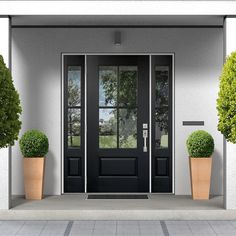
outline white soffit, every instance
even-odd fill
[[[0,1],[0,15],[70,15],[236,15],[236,1]]]
[[[127,25],[136,26],[136,25],[140,26],[144,25],[155,26],[182,25],[213,25],[222,26],[224,18],[223,16],[39,16],[12,16],[12,26],[23,25],[21,26],[28,25],[60,25],[64,26],[69,25],[75,25],[77,26],[82,25],[86,26],[87,25],[116,25],[123,26]]]

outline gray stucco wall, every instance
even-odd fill
[[[214,136],[216,149],[214,153],[211,194],[222,194],[223,158],[223,137],[217,130],[217,123],[216,102],[218,87],[218,79],[223,61],[223,28],[202,28],[186,29],[182,28],[156,29],[121,29],[123,37],[121,47],[114,46],[113,41],[114,29],[102,29],[13,29],[12,55],[13,77],[20,94],[23,108],[22,120],[23,120],[22,132],[32,128],[42,129],[48,135],[50,142],[50,151],[47,157],[45,187],[45,194],[61,194],[61,162],[62,158],[61,149],[61,52],[67,52],[130,53],[175,52],[175,58],[175,101],[174,105],[175,135],[174,157],[175,169],[174,183],[176,194],[190,194],[189,168],[185,142],[189,133],[200,127],[192,127],[182,126],[182,120],[204,120],[206,126],[202,127]],[[23,194],[22,161],[18,143],[13,148],[13,167],[12,180],[13,194]]]

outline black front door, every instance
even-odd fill
[[[151,192],[172,192],[172,55],[151,55],[151,66],[149,62],[149,56],[117,56],[103,56],[65,55],[64,60],[64,69],[63,73],[64,83],[64,193],[85,192],[86,182],[88,192],[149,192],[149,161],[151,161]],[[85,145],[85,105],[87,109],[87,147]],[[149,153],[149,127],[152,131],[151,144],[151,160]],[[149,65],[151,70],[151,86],[149,87]],[[85,102],[85,87],[87,87],[87,102]],[[85,148],[87,148],[87,162],[86,166]],[[151,117],[149,119],[149,109],[151,105]],[[151,119],[151,128],[148,120]],[[85,170],[87,165],[87,176]],[[86,76],[85,71],[87,71],[87,81]],[[149,97],[149,88],[151,92]],[[151,97],[151,104],[149,102]]]
[[[148,146],[149,112],[149,56],[87,56],[87,123],[87,143],[88,147],[87,154],[87,188],[88,192],[149,192],[149,150]]]

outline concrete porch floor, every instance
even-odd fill
[[[10,210],[0,211],[0,220],[236,220],[236,210],[225,210],[223,207],[223,196],[214,196],[208,201],[193,201],[190,196],[160,195],[150,194],[149,199],[137,200],[87,200],[86,198],[87,194],[79,194],[75,195],[46,196],[42,201],[33,201],[25,200],[23,196],[14,196],[12,200],[12,207]]]

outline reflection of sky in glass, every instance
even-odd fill
[[[79,66],[69,66],[68,69],[68,105],[71,106],[80,106],[81,100],[81,67]]]
[[[99,120],[103,119],[101,120],[106,121],[110,121],[108,120],[112,118],[113,116],[114,118],[114,111],[116,110],[112,109],[100,109],[99,116]]]
[[[69,66],[68,69],[68,80],[71,80],[72,82],[77,84],[80,89],[81,77],[81,67],[79,66]]]

